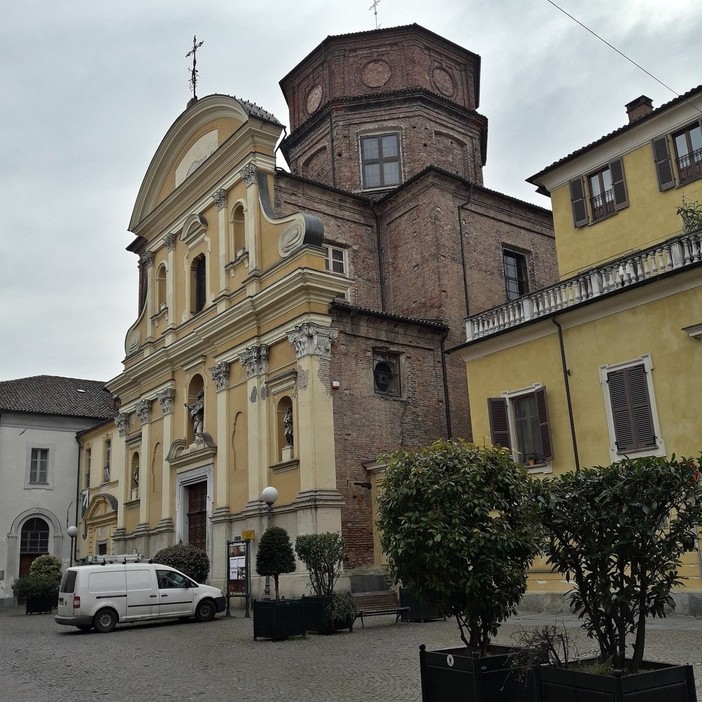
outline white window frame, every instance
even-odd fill
[[[516,440],[517,436],[516,423],[513,406],[514,401],[528,395],[532,395],[538,390],[544,387],[540,381],[531,385],[515,390],[502,391],[499,395],[507,401],[507,414],[509,435],[512,457],[515,462],[523,465],[530,473],[537,474],[548,474],[553,472],[552,460],[532,466],[526,465],[521,459]]]
[[[53,487],[53,477],[54,463],[55,445],[51,444],[42,444],[40,445],[33,445],[27,446],[26,472],[25,477],[25,488],[34,489],[49,489]],[[46,480],[42,482],[32,481],[32,459],[34,451],[47,451]]]
[[[336,275],[348,276],[348,253],[346,248],[329,244],[324,244],[323,248],[325,252],[325,270]],[[341,272],[333,270],[333,265],[334,261],[333,256],[334,253],[341,253],[342,259],[341,261],[343,269]]]
[[[665,444],[661,432],[653,384],[653,367],[651,353],[646,353],[637,358],[624,362],[599,366],[599,373],[603,394],[610,445],[610,458],[613,463],[631,455],[636,457],[655,456],[666,456]],[[616,444],[616,435],[608,384],[608,374],[613,371],[636,366],[643,365],[645,372],[650,407],[656,440],[656,446],[648,448],[631,450],[620,452]]]

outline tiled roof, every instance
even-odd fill
[[[0,412],[18,412],[102,419],[106,419],[116,415],[110,405],[111,395],[105,388],[105,383],[101,381],[78,379],[54,376],[42,375],[0,382]]]
[[[448,327],[443,321],[435,319],[428,319],[412,317],[395,313],[385,312],[368,308],[353,305],[342,298],[335,298],[332,302],[332,307],[338,309],[343,310],[352,314],[356,313],[385,318],[385,319],[414,324],[420,324],[426,326],[434,327],[438,329],[448,329]]]
[[[628,123],[591,143],[580,148],[550,165],[532,176],[526,179],[526,181],[535,185],[539,185],[539,179],[556,168],[572,160],[594,148],[614,138],[627,131],[637,127],[642,123],[651,119],[658,115],[662,112],[681,103],[688,101],[702,90],[702,85],[696,87],[651,111],[651,112],[631,123]]]

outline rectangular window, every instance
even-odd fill
[[[366,189],[393,186],[400,184],[400,161],[399,138],[398,134],[367,136],[361,138],[361,153],[363,188]]]
[[[33,448],[31,451],[30,475],[29,482],[33,484],[44,484],[48,483],[48,471],[49,449],[41,448]]]
[[[92,452],[90,448],[87,448],[85,454],[84,479],[84,487],[89,487],[90,485],[91,463],[92,459]]]
[[[702,131],[701,122],[695,122],[673,134],[665,135],[653,139],[652,144],[654,161],[659,188],[662,191],[675,187],[677,178],[677,185],[683,185],[689,182],[702,178]]]
[[[377,394],[392,396],[397,397],[401,396],[400,367],[400,359],[399,354],[383,351],[373,351],[373,373],[374,389]]]
[[[673,135],[673,141],[675,146],[676,160],[680,184],[684,184],[699,179],[702,175],[702,132],[700,124],[694,124],[679,132]]]
[[[346,251],[344,248],[328,245],[324,245],[325,255],[325,270],[340,274],[345,276],[347,267],[346,260]]]
[[[527,293],[528,291],[528,282],[526,257],[522,254],[507,250],[503,250],[503,261],[507,301],[513,300]]]
[[[628,206],[628,199],[622,160],[616,159],[605,166],[591,173],[585,178],[578,178],[570,181],[570,189],[574,226],[578,228],[598,221],[614,214],[618,211]]]
[[[614,461],[629,453],[652,455],[663,455],[665,451],[661,438],[653,393],[652,376],[652,365],[650,355],[645,355],[635,361],[621,364],[600,367],[600,378],[603,385],[610,438],[610,451]]]
[[[534,389],[527,389],[514,392],[505,392],[500,398],[488,398],[488,408],[492,443],[510,449],[515,460],[525,465],[546,466],[553,458],[552,444],[546,399],[545,387],[539,386]]]

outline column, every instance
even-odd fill
[[[214,521],[229,516],[229,459],[231,447],[228,437],[230,424],[228,394],[230,371],[230,362],[223,361],[209,369],[212,378],[215,383],[217,394],[217,416],[215,445],[217,445],[217,453],[215,459],[215,492],[212,517]]]
[[[218,242],[219,254],[218,261],[219,291],[215,298],[226,293],[227,287],[227,282],[225,266],[228,260],[232,258],[229,252],[228,240],[229,232],[227,213],[227,191],[221,188],[211,195],[218,209]]]
[[[148,463],[151,452],[150,439],[152,399],[141,399],[136,403],[135,410],[141,424],[141,440],[139,454],[139,496],[140,500],[139,505],[139,523],[136,531],[148,531],[149,527],[149,487],[148,482],[149,468]],[[129,483],[131,486],[131,477],[128,470],[128,477]]]
[[[239,174],[246,185],[246,198],[247,208],[245,220],[245,243],[249,258],[249,272],[257,271],[259,267],[259,246],[257,233],[259,228],[259,198],[257,178],[257,167],[252,163],[248,163]]]
[[[268,369],[268,347],[264,345],[248,347],[238,358],[245,368],[247,377],[248,415],[248,498],[249,504],[259,505],[261,492],[268,482],[268,425],[266,415],[266,404],[261,392]]]
[[[157,393],[157,399],[161,406],[163,417],[163,445],[162,482],[161,511],[161,518],[158,527],[160,529],[173,529],[173,515],[171,497],[171,465],[166,459],[172,443],[173,429],[173,411],[175,392],[175,388],[165,388]]]

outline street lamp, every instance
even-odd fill
[[[272,521],[272,507],[278,497],[278,492],[276,488],[269,485],[268,487],[264,488],[261,494],[262,501],[266,503],[268,507],[267,527],[270,528]],[[265,601],[270,599],[270,575],[265,576],[264,597]]]
[[[77,527],[72,525],[67,528],[67,533],[71,540],[70,565],[72,566],[75,559],[76,537],[78,533]]]

